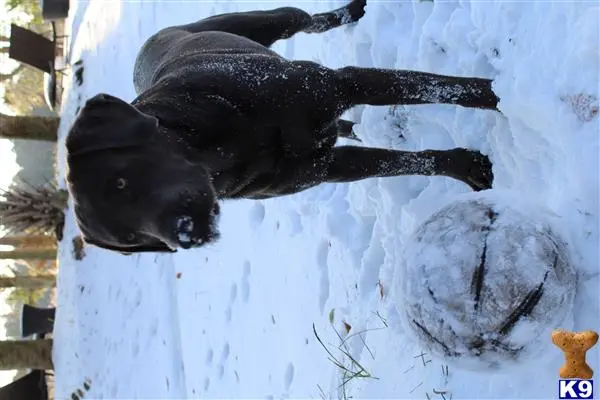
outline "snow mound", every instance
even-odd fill
[[[530,360],[538,360],[543,350],[550,346],[550,332],[561,324],[570,313],[573,303],[577,278],[566,243],[560,236],[552,214],[543,210],[537,205],[524,202],[518,195],[494,190],[462,195],[429,217],[415,231],[406,242],[400,267],[396,277],[396,287],[401,288],[396,305],[407,329],[428,351],[464,369],[497,371],[522,365]]]

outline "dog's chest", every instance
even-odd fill
[[[208,168],[214,180],[213,184],[217,192],[224,197],[229,197],[258,179],[267,181],[277,168],[284,155],[278,130],[273,128],[246,135],[242,132],[230,139],[221,141],[201,150],[201,160]]]

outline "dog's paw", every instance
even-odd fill
[[[463,182],[470,186],[475,191],[479,191],[492,188],[493,179],[492,164],[487,156],[475,150],[471,150],[463,148],[456,148],[448,151],[447,165],[443,168],[447,171],[447,175]]]
[[[475,192],[492,188],[493,180],[492,164],[487,155],[485,155],[477,151],[471,151],[472,155],[472,163],[466,182]]]
[[[351,23],[356,22],[365,15],[365,8],[367,4],[367,0],[354,0],[346,6],[345,10],[348,14],[347,23]]]

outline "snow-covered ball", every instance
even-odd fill
[[[538,205],[526,203],[513,193],[489,190],[460,196],[425,220],[406,241],[400,268],[396,274],[396,286],[399,290],[396,305],[404,323],[426,349],[454,364],[467,369],[499,370],[538,359],[541,352],[551,346],[551,330],[558,328],[570,313],[576,288],[576,275],[566,243],[559,235],[551,213],[545,211]]]

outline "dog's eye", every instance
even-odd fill
[[[126,238],[125,238],[127,242],[131,243],[135,242],[136,238],[136,234],[134,233],[131,233],[127,234]]]
[[[121,177],[116,180],[116,187],[119,189],[124,189],[126,188],[128,183],[126,179]]]

